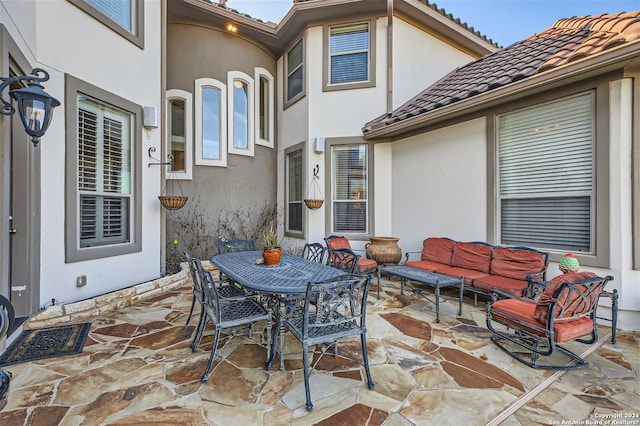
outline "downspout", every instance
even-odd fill
[[[393,9],[393,0],[387,0],[387,89],[386,104],[387,117],[391,116],[393,109]]]
[[[167,148],[165,127],[166,119],[166,62],[167,30],[167,3],[163,1],[161,4],[161,77],[160,88],[161,94],[160,117],[160,127],[161,133],[160,140],[161,144],[160,148],[161,158],[167,158],[165,152]],[[160,272],[161,276],[166,276],[166,235],[167,231],[166,226],[166,209],[161,206],[160,219]],[[160,172],[160,189],[165,188],[165,180],[164,165],[158,168]]]

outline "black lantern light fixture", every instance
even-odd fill
[[[5,100],[2,94],[6,87],[18,81],[28,81],[28,87],[18,89],[10,90],[9,95],[17,102],[17,106],[20,117],[26,132],[31,138],[32,143],[36,146],[49,127],[52,117],[53,108],[59,106],[60,102],[44,91],[43,87],[40,83],[49,80],[49,75],[45,70],[38,68],[34,68],[29,76],[0,77],[0,99],[3,105],[0,114],[7,115],[11,115],[15,113],[15,109],[11,103]],[[42,77],[37,76],[42,73]]]

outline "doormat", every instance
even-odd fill
[[[49,328],[26,330],[22,332],[0,357],[0,366],[4,366],[9,365],[56,357],[80,353],[83,349],[87,337],[90,329],[91,323],[81,323]]]

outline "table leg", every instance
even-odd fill
[[[275,301],[276,305],[275,310],[277,312],[276,319],[276,323],[273,332],[269,357],[265,365],[265,369],[269,370],[273,362],[275,355],[278,351],[277,347],[278,335],[280,335],[281,339],[280,353],[281,355],[281,365],[280,369],[283,370],[284,368],[283,357],[282,353],[284,348],[284,316],[286,313],[286,307],[283,300],[279,298]]]
[[[439,313],[440,301],[440,287],[437,285],[435,285],[435,292],[436,312],[436,322],[439,323],[440,323]]]
[[[462,308],[464,289],[464,279],[465,278],[461,277],[460,284],[459,307],[458,315],[462,316]]]
[[[401,276],[401,293],[399,294],[403,295],[404,293],[404,288],[405,278],[402,278]]]

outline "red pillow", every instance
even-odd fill
[[[587,271],[583,272],[578,272],[563,274],[555,277],[547,283],[544,291],[539,300],[541,302],[549,302],[554,300],[554,295],[563,283],[567,282],[570,283],[575,283],[586,279],[598,277],[592,272]],[[541,322],[546,323],[548,316],[549,307],[546,305],[539,305],[535,308],[533,317]],[[567,294],[560,294],[558,299],[562,300],[564,295],[565,299]]]

